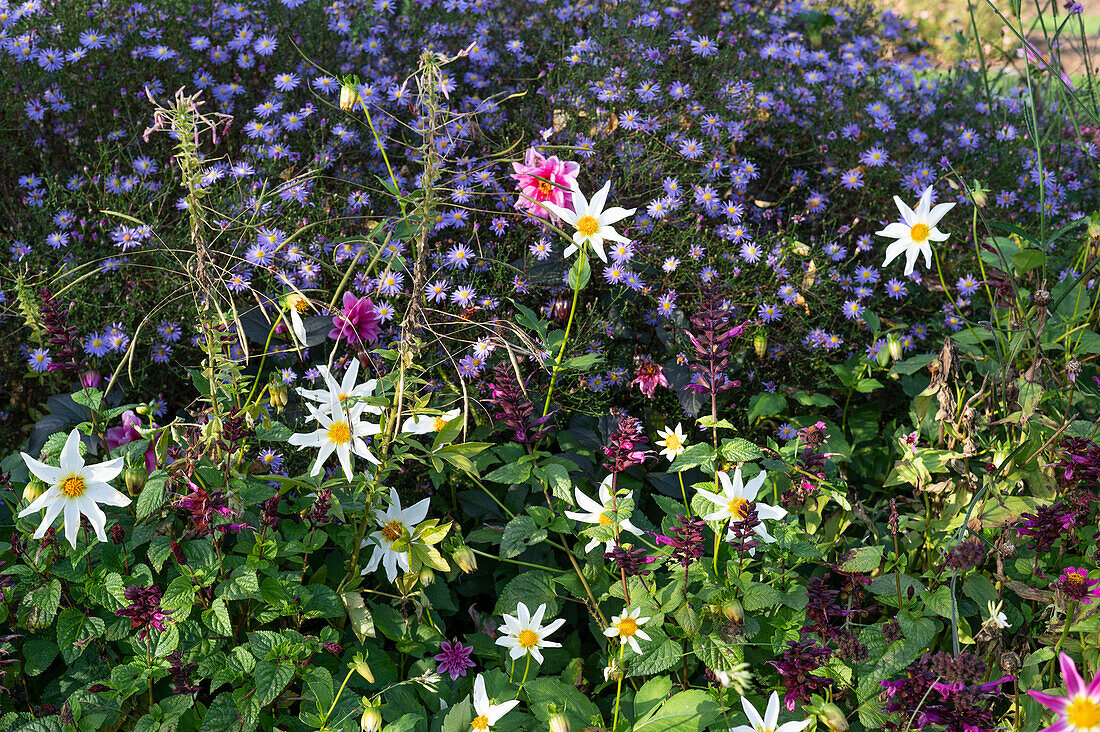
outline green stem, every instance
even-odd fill
[[[622,681],[624,674],[623,665],[623,660],[625,644],[620,643],[619,664],[617,685],[612,732],[616,730],[619,713]]]
[[[1054,674],[1055,676],[1055,660],[1058,656],[1059,651],[1066,639],[1075,618],[1078,602],[1079,601],[1073,600],[1069,607],[1062,634],[1054,647],[1052,656],[1047,665],[1050,670],[1050,681],[1049,686],[1053,687],[1055,683]]]
[[[685,509],[689,518],[692,515],[690,505],[686,496],[686,491],[683,480],[682,475],[682,471],[677,473],[682,493]]]
[[[565,332],[558,355],[553,363],[551,379],[542,415],[544,418],[548,412],[551,399],[557,376],[568,340],[575,314],[580,289],[578,277],[577,286],[573,292],[572,302]],[[581,247],[579,253],[579,262],[578,273],[583,269],[587,259],[586,249]]]
[[[525,683],[529,672],[531,656],[529,652],[526,656],[526,660],[524,673],[521,682],[521,686]]]
[[[348,672],[328,711],[327,711],[322,719],[322,725],[330,717],[343,691],[351,676],[356,671],[352,667]]]

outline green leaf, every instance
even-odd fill
[[[71,397],[74,402],[79,405],[84,406],[97,413],[101,411],[103,404],[103,394],[100,390],[93,388],[89,388],[86,392],[82,390],[74,392]]]
[[[763,451],[756,445],[742,438],[731,438],[723,441],[720,447],[720,452],[725,459],[732,462],[749,462],[763,457]]]
[[[149,633],[154,638],[153,653],[154,658],[164,658],[174,651],[175,651],[179,644],[179,630],[175,624],[168,624],[163,632],[154,630]]]
[[[603,355],[599,353],[588,353],[570,358],[565,363],[564,367],[572,370],[584,372],[590,369],[602,361]]]
[[[868,573],[879,567],[883,552],[883,546],[879,545],[858,547],[841,556],[840,570],[845,572],[862,573]]]
[[[485,476],[485,480],[503,484],[507,484],[512,485],[526,482],[531,476],[532,462],[509,462],[496,469]]]
[[[224,599],[216,598],[211,604],[210,608],[202,613],[202,621],[215,633],[221,636],[228,637],[233,634],[233,630],[230,620],[228,608]]]
[[[550,619],[557,615],[560,605],[557,595],[557,590],[552,573],[538,570],[524,572],[511,579],[500,593],[494,612],[497,616],[506,613],[514,615],[519,602],[524,602],[532,613],[544,602],[547,606],[545,618]]]
[[[674,459],[669,468],[669,473],[677,473],[686,471],[692,468],[699,467],[705,472],[713,472],[716,453],[711,445],[705,442],[699,442],[689,446],[679,455]]]
[[[360,592],[344,592],[340,596],[348,615],[353,631],[362,643],[366,637],[375,637],[375,631],[374,622],[369,607],[365,604],[363,596]]]
[[[443,720],[440,732],[469,732],[471,723],[474,718],[474,712],[469,696],[447,710]]]
[[[547,530],[538,528],[533,518],[522,514],[517,516],[506,525],[500,548],[500,555],[502,559],[509,559],[517,556],[530,547],[541,542],[547,538]]]
[[[730,671],[739,663],[744,662],[744,653],[740,646],[726,641],[716,635],[704,635],[692,638],[692,649],[698,659],[708,667],[714,670]]]
[[[309,666],[303,672],[303,678],[307,687],[314,697],[319,711],[323,713],[327,711],[334,699],[334,684],[331,672],[321,666]]]
[[[155,572],[160,572],[171,553],[171,539],[167,536],[154,536],[150,542],[147,551],[147,556]]]
[[[782,414],[786,410],[787,404],[785,396],[775,393],[763,392],[752,397],[749,402],[749,406],[747,418],[750,423],[754,423],[755,421],[764,417],[775,416]]]
[[[65,608],[59,613],[56,624],[57,630],[57,641],[66,663],[70,664],[82,655],[88,642],[92,639],[102,634],[105,628],[105,623],[100,617],[87,617],[77,608]]]
[[[1046,258],[1043,252],[1033,249],[1025,249],[1012,255],[1011,260],[1018,273],[1022,275],[1032,270],[1042,266]]]
[[[194,603],[195,589],[190,578],[186,576],[178,576],[170,582],[161,600],[162,609],[166,612],[173,613],[178,610],[191,607]]]
[[[256,687],[260,706],[265,707],[275,700],[286,687],[294,677],[294,671],[292,667],[284,664],[262,661],[257,663],[253,673],[256,681]]]
[[[634,699],[634,717],[639,720],[656,709],[668,696],[673,686],[671,678],[665,676],[658,676],[646,682],[637,692]]]
[[[26,642],[21,649],[24,660],[24,672],[29,676],[37,676],[47,669],[58,655],[59,651],[58,645],[51,640],[33,639]]]
[[[586,257],[577,259],[570,268],[568,276],[568,283],[571,289],[575,291],[584,289],[591,277],[591,270]]]
[[[721,713],[721,708],[706,692],[696,689],[678,693],[634,726],[633,732],[700,732]]]
[[[27,618],[27,626],[32,629],[46,627],[51,623],[59,607],[61,596],[61,585],[59,580],[54,579],[28,593],[22,600],[22,606],[28,609]]]
[[[239,725],[240,716],[237,711],[237,707],[230,692],[224,692],[217,697],[202,717],[202,724],[198,732],[227,732],[227,730],[235,730]]]
[[[549,485],[554,496],[570,505],[575,503],[572,493],[572,483],[567,467],[556,463],[548,463],[537,469],[538,476]]]
[[[260,589],[256,571],[243,567],[238,567],[232,574],[230,578],[218,585],[215,595],[226,600],[263,599]]]
[[[964,584],[963,593],[981,607],[983,612],[990,601],[996,602],[997,598],[997,591],[995,586],[986,576],[977,574],[969,577]]]
[[[529,709],[541,723],[547,724],[555,711],[564,713],[570,721],[574,729],[581,729],[587,725],[593,717],[599,718],[600,714],[598,707],[575,687],[555,678],[543,677],[527,682],[523,688],[527,696]]]
[[[167,472],[158,470],[149,476],[139,495],[135,509],[137,518],[139,522],[160,509],[165,503]]]
[[[684,654],[680,642],[665,638],[667,639],[651,651],[648,646],[643,649],[643,654],[635,659],[626,669],[626,677],[647,676],[663,672],[679,664]]]
[[[751,583],[746,589],[745,595],[742,603],[745,611],[752,612],[763,609],[775,607],[783,603],[784,597],[783,593],[767,584]]]

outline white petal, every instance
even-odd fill
[[[92,526],[99,541],[104,542],[108,541],[105,531],[106,516],[93,500],[84,495],[79,502],[79,509],[81,513],[85,515]]]
[[[86,491],[83,495],[97,503],[121,507],[129,505],[132,501],[129,497],[121,493],[105,483],[98,482],[88,483]]]
[[[600,215],[604,208],[610,187],[610,180],[608,180],[593,196],[589,203],[589,214],[599,219]]]
[[[913,224],[915,217],[913,210],[908,207],[908,205],[897,196],[894,196],[894,201],[902,215],[903,222],[910,228]]]
[[[68,473],[63,469],[46,464],[22,452],[20,453],[30,472],[48,485],[52,486],[60,482],[60,479]]]
[[[779,697],[777,692],[773,691],[769,699],[767,708],[764,717],[765,728],[773,729],[777,726],[779,711]]]
[[[909,240],[899,240],[887,246],[885,254],[885,260],[883,264],[884,267],[889,265],[892,261],[903,253],[907,251],[911,243]]]
[[[93,465],[89,465],[84,468],[84,474],[89,481],[109,482],[118,476],[123,470],[125,466],[125,457],[120,457],[105,462]]]
[[[76,540],[77,532],[80,526],[80,513],[77,505],[75,501],[68,500],[64,502],[63,510],[65,526],[64,527],[65,536],[72,548],[76,549]]]
[[[80,439],[80,434],[79,430],[74,428],[70,433],[61,451],[60,458],[60,463],[61,469],[67,473],[74,472],[79,472],[84,465],[84,461],[80,455],[79,449]]]
[[[741,698],[743,710],[750,723],[755,730],[767,727],[764,720],[759,714],[755,708],[747,698],[743,697]]]
[[[42,538],[49,527],[51,526],[58,515],[63,509],[66,501],[62,500],[57,500],[47,505],[43,519],[39,526],[33,534],[33,538],[38,539]]]
[[[935,227],[942,218],[947,213],[956,205],[955,201],[938,204],[931,209],[926,219],[926,224],[931,228]]]
[[[491,707],[487,716],[489,725],[492,726],[503,716],[517,705],[519,704],[519,699],[501,703]]]
[[[894,222],[885,227],[883,230],[876,232],[876,235],[896,239],[910,236],[911,231],[911,227],[899,222]]]
[[[48,509],[52,504],[62,502],[65,500],[57,487],[51,486],[18,513],[17,517],[21,518],[46,508]]]

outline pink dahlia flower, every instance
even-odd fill
[[[1031,697],[1057,714],[1059,718],[1042,732],[1075,732],[1096,729],[1100,724],[1100,673],[1087,684],[1078,672],[1072,659],[1066,653],[1060,653],[1059,661],[1066,690],[1066,697],[1059,697],[1032,690],[1026,691]]]
[[[343,308],[333,316],[333,323],[334,327],[329,334],[330,338],[338,340],[342,339],[355,343],[366,341],[377,343],[381,329],[377,312],[372,301],[368,297],[358,298],[354,293],[345,291],[342,302]]]
[[[571,189],[575,186],[580,164],[570,161],[562,161],[557,156],[545,157],[532,147],[526,151],[524,163],[512,162],[515,173],[512,177],[517,181],[520,194],[515,203],[516,208],[542,218],[548,218],[552,216],[551,212],[540,204],[547,202],[569,210],[573,210]]]
[[[668,387],[668,382],[663,372],[663,368],[659,364],[646,360],[641,363],[636,373],[636,377],[631,383],[631,385],[638,385],[643,394],[649,398],[653,399],[657,386]]]

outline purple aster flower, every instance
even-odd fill
[[[29,367],[33,370],[40,373],[47,371],[52,359],[47,349],[43,348],[37,348],[28,356],[27,361]]]
[[[468,668],[473,668],[477,665],[470,658],[474,646],[465,647],[459,642],[451,643],[444,640],[441,644],[441,653],[433,657],[438,662],[437,671],[440,675],[447,673],[453,681],[465,676]]]

